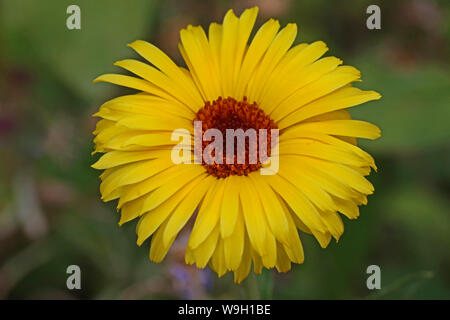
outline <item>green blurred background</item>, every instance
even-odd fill
[[[450,63],[450,2],[419,0],[389,1],[296,1],[292,0],[238,1],[184,1],[0,0],[0,299],[118,299],[195,298],[352,299],[450,299],[450,293],[450,143]],[[340,241],[323,250],[310,235],[302,235],[306,258],[304,265],[295,265],[290,273],[265,272],[260,276],[251,275],[242,285],[235,285],[230,274],[218,279],[214,273],[184,266],[182,245],[175,245],[162,264],[155,265],[148,260],[148,244],[136,247],[135,221],[118,228],[119,216],[112,203],[102,204],[99,195],[99,173],[90,167],[97,157],[91,157],[94,120],[91,116],[102,102],[115,96],[131,92],[108,84],[91,84],[99,74],[120,71],[112,65],[115,60],[136,56],[125,44],[137,39],[147,40],[159,46],[180,64],[180,55],[177,51],[178,30],[190,23],[206,26],[212,21],[220,21],[227,9],[234,8],[236,13],[256,4],[261,6],[257,26],[270,17],[278,17],[283,24],[294,22],[300,26],[297,42],[325,41],[330,49],[328,55],[336,55],[362,71],[364,81],[356,86],[382,92],[383,99],[351,110],[354,117],[371,121],[382,128],[382,139],[360,144],[375,157],[380,171],[369,176],[376,189],[357,221],[345,221],[345,231]],[[376,3],[381,7],[382,30],[366,29],[366,7]],[[366,267],[373,264],[381,266],[381,290],[369,291],[366,286]],[[81,30],[69,31],[66,27],[66,9],[72,3],[81,7]],[[73,264],[80,265],[82,273],[82,290],[68,290],[66,268]]]

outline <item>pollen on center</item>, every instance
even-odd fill
[[[263,144],[267,151],[267,156],[271,155],[270,151],[271,143],[271,129],[278,129],[276,123],[254,102],[250,104],[245,96],[242,101],[238,101],[230,97],[224,99],[221,97],[211,102],[206,102],[204,107],[199,110],[195,116],[194,121],[202,121],[202,133],[200,139],[208,129],[216,129],[220,131],[225,138],[226,134],[226,129],[232,129],[234,130],[241,129],[245,132],[249,129],[254,129],[256,132],[256,145],[251,147],[249,139],[245,139],[245,150],[244,154],[238,153],[238,148],[233,148],[234,154],[232,163],[226,162],[227,144],[225,139],[223,141],[223,153],[217,156],[223,158],[222,163],[207,163],[202,157],[202,164],[208,173],[219,178],[224,178],[230,175],[248,175],[250,172],[258,170],[261,166],[259,150]],[[205,148],[214,141],[214,137],[211,142],[203,140],[195,145],[201,146],[202,155]],[[260,129],[266,129],[267,135],[263,137],[260,136]],[[253,155],[257,160],[256,164],[249,162]],[[215,153],[211,154],[216,157]],[[245,156],[245,160],[241,158]]]

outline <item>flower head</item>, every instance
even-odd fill
[[[208,265],[221,276],[232,270],[237,283],[248,276],[252,264],[256,273],[260,273],[263,267],[285,272],[291,269],[291,263],[303,263],[304,257],[298,230],[313,235],[322,247],[326,247],[332,238],[339,239],[344,229],[340,213],[353,220],[359,216],[358,206],[367,203],[367,195],[373,193],[373,186],[365,178],[375,166],[373,158],[357,146],[356,138],[376,139],[380,134],[379,128],[369,123],[352,119],[347,108],[381,97],[377,92],[357,89],[350,84],[360,80],[360,72],[353,67],[341,65],[342,61],[335,57],[322,57],[328,48],[322,41],[293,45],[297,34],[297,24],[289,24],[280,30],[279,21],[271,19],[262,25],[250,41],[250,36],[259,10],[255,7],[244,11],[239,18],[230,9],[225,16],[222,24],[211,23],[207,34],[200,26],[189,26],[181,31],[179,49],[188,69],[178,66],[156,46],[143,41],[136,41],[128,45],[149,63],[128,59],[115,63],[138,77],[115,74],[103,75],[95,79],[139,90],[137,94],[118,97],[103,104],[95,115],[101,118],[95,131],[95,151],[105,153],[92,167],[103,170],[100,190],[104,201],[117,200],[121,214],[120,225],[138,217],[137,232],[139,245],[151,237],[150,260],[157,262],[163,260],[176,237],[189,221],[193,221],[185,253],[185,262],[203,268]],[[220,137],[240,130],[245,133],[241,151],[233,149]],[[205,156],[199,161],[174,162],[173,153],[187,150],[189,160],[196,155]],[[190,140],[181,147],[180,139],[173,139],[174,131],[181,129]],[[195,122],[199,122],[200,133],[195,131]],[[205,140],[209,131],[215,134]]]

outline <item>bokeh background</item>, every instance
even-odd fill
[[[240,1],[72,0],[0,0],[0,299],[127,299],[228,298],[255,299],[450,299],[450,131],[450,2],[427,0],[365,1],[298,1],[290,0]],[[374,155],[380,170],[369,177],[377,189],[357,221],[345,221],[345,232],[338,244],[333,242],[325,250],[309,235],[302,235],[306,260],[287,274],[266,271],[260,276],[251,275],[242,285],[235,285],[230,274],[220,279],[206,269],[202,271],[184,265],[182,240],[176,244],[162,264],[155,265],[148,260],[148,244],[136,247],[135,221],[118,228],[119,216],[113,204],[102,204],[99,195],[99,173],[89,167],[97,158],[90,155],[93,148],[92,135],[96,120],[91,116],[102,102],[115,96],[131,92],[109,84],[91,84],[94,78],[103,73],[121,71],[112,65],[115,60],[137,56],[125,45],[136,39],[150,40],[181,64],[177,46],[179,29],[191,23],[206,26],[212,21],[220,21],[227,9],[234,8],[236,13],[256,4],[261,6],[257,26],[270,17],[278,17],[283,25],[292,21],[299,25],[298,42],[325,41],[331,50],[326,54],[337,56],[362,71],[364,81],[356,86],[382,92],[382,100],[366,104],[351,111],[354,117],[373,122],[382,128],[383,138],[360,144]],[[82,291],[66,289],[66,267],[73,264],[79,265],[82,272]],[[366,7],[375,3],[381,7],[382,30],[366,29]],[[366,267],[373,264],[381,266],[381,290],[369,291],[366,286]],[[69,31],[66,27],[66,9],[72,3],[81,7],[81,30]]]

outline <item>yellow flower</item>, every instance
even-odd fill
[[[279,21],[271,19],[262,25],[253,38],[249,40],[259,10],[255,7],[244,11],[239,18],[230,9],[225,16],[222,24],[211,23],[207,36],[201,26],[190,26],[181,31],[179,49],[188,69],[178,66],[158,48],[144,41],[136,41],[128,45],[151,64],[129,59],[115,63],[139,77],[107,73],[95,79],[135,89],[140,93],[115,98],[103,104],[95,115],[101,118],[94,132],[95,152],[105,153],[92,167],[103,170],[100,190],[104,201],[118,199],[118,207],[121,211],[120,225],[139,217],[137,226],[138,246],[151,236],[150,260],[162,262],[176,237],[192,217],[193,224],[185,252],[185,262],[203,269],[207,264],[220,276],[233,270],[235,282],[240,282],[247,277],[253,263],[254,271],[259,274],[263,267],[285,272],[291,269],[291,262],[302,264],[304,257],[298,230],[314,235],[321,247],[326,247],[332,238],[339,239],[344,229],[340,213],[353,220],[359,216],[359,205],[367,203],[367,195],[373,193],[373,186],[365,178],[375,166],[373,158],[356,145],[356,138],[376,139],[381,131],[373,124],[352,119],[347,108],[381,97],[377,92],[360,90],[351,86],[352,81],[360,81],[360,72],[352,66],[342,66],[342,61],[335,57],[321,57],[328,49],[323,41],[293,45],[297,34],[297,24],[289,24],[280,30]],[[269,149],[271,159],[279,158],[279,167],[270,174],[260,174],[267,162],[251,164],[247,158],[243,164],[191,163],[174,163],[171,153],[180,140],[172,141],[172,131],[182,128],[189,134],[194,134],[194,120],[202,120],[202,130],[216,128],[225,134],[225,129],[279,129],[279,142],[274,150]],[[199,151],[204,151],[207,144],[204,140]],[[189,144],[188,148],[194,153],[196,147]],[[247,156],[251,154],[246,143]]]

